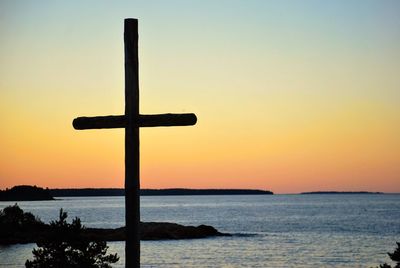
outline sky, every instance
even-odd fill
[[[124,69],[123,18],[139,18],[140,109],[142,114],[194,112],[199,119],[195,127],[141,128],[141,188],[241,188],[270,190],[276,193],[294,193],[319,190],[400,192],[400,2],[395,0],[281,1],[216,1],[212,0],[192,1],[40,1],[0,0],[0,189],[22,184],[53,188],[108,187],[124,187],[124,129],[78,131],[73,129],[72,120],[77,116],[118,115],[124,113]]]

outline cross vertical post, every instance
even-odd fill
[[[139,79],[138,56],[138,21],[135,19],[126,19],[124,22],[124,39],[125,61],[125,116],[127,120],[125,130],[125,207],[126,229],[126,244],[125,249],[126,267],[140,267],[140,239],[139,235],[140,215],[140,184],[139,179],[140,175],[139,150]]]
[[[140,178],[139,145],[139,127],[152,127],[187,126],[196,124],[197,118],[194,113],[180,114],[159,114],[145,115],[139,114],[139,76],[138,53],[138,19],[125,19],[124,28],[125,64],[125,115],[116,115],[89,117],[78,117],[73,120],[73,127],[78,130],[91,129],[118,128],[125,128],[125,211],[126,225],[125,232],[126,236],[125,251],[125,268],[140,268]]]

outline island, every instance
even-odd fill
[[[30,243],[36,243],[48,240],[54,235],[54,228],[49,224],[44,223],[30,212],[25,212],[16,204],[0,210],[0,245],[4,245]],[[186,226],[174,223],[162,222],[140,222],[140,240],[160,240],[183,239],[194,239],[221,236],[232,236],[229,234],[220,232],[213,227],[208,225],[190,226]],[[83,238],[93,241],[125,241],[125,227],[115,228],[116,229],[106,228],[83,228],[82,233]]]
[[[381,192],[377,192],[359,191],[314,191],[312,192],[303,192],[300,194],[384,194]]]
[[[10,189],[0,190],[0,201],[35,201],[50,200],[54,200],[48,188],[45,189],[40,187],[35,186],[23,185],[18,185],[20,186],[15,186]]]

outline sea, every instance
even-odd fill
[[[299,195],[221,195],[199,196],[141,196],[141,221],[170,222],[195,226],[203,224],[214,226],[220,231],[233,234],[229,237],[219,237],[200,239],[155,241],[141,241],[141,267],[375,267],[385,262],[393,265],[387,254],[396,248],[396,241],[400,242],[400,194],[321,194]],[[21,208],[38,216],[45,222],[57,219],[60,208],[68,212],[68,220],[79,217],[85,226],[100,228],[116,228],[124,225],[124,197],[60,197],[53,201],[39,201],[17,202]],[[0,267],[24,267],[25,260],[32,259],[32,250],[37,244],[19,244],[8,246],[0,246]],[[108,242],[108,253],[118,253],[120,260],[112,267],[124,267],[124,242]],[[16,202],[0,202],[1,209]]]

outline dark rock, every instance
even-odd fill
[[[186,226],[174,223],[162,222],[142,222],[140,226],[140,230],[141,240],[159,240],[182,239],[188,239],[203,238],[217,236],[231,236],[228,234],[221,233],[211,226],[204,225],[196,226]],[[85,236],[93,240],[120,241],[125,240],[125,230],[124,226],[119,228],[113,229],[87,228],[84,232],[84,236]]]
[[[140,229],[141,235],[141,240],[150,240],[173,239],[184,239],[203,238],[215,236],[227,236],[228,234],[221,233],[211,226],[204,225],[196,226],[185,226],[174,223],[160,222],[149,222],[147,223],[141,223]]]

